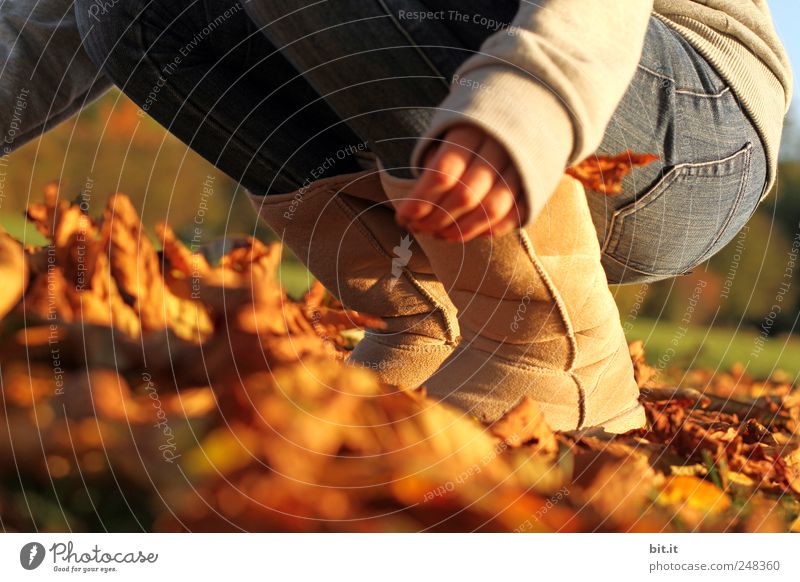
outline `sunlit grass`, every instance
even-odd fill
[[[281,264],[278,274],[280,284],[286,291],[288,295],[294,298],[300,298],[307,291],[314,279],[303,265],[295,260],[284,260]]]
[[[48,243],[47,239],[38,232],[33,224],[27,221],[21,213],[0,213],[0,228],[11,236],[25,244],[40,246]]]
[[[750,327],[737,328],[714,326],[692,326],[683,331],[680,323],[640,318],[627,331],[628,341],[643,340],[648,361],[651,365],[683,369],[708,368],[719,371],[728,371],[737,363],[742,364],[750,375],[758,379],[765,379],[780,370],[795,378],[800,372],[800,337],[784,335],[772,337],[763,343],[760,350],[756,349],[760,330]]]

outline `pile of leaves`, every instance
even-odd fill
[[[249,238],[189,251],[165,224],[150,239],[126,195],[113,195],[99,220],[84,214],[78,204],[66,203],[54,185],[27,216],[51,244],[29,249],[0,234],[0,317],[0,525],[4,530],[325,531],[781,531],[797,528],[800,499],[797,424],[800,413],[800,394],[780,378],[758,383],[740,371],[715,376],[695,371],[679,389],[658,385],[638,343],[630,347],[649,420],[647,428],[617,437],[594,431],[554,434],[532,402],[526,401],[491,427],[426,397],[424,390],[402,391],[379,383],[370,372],[346,363],[353,328],[380,326],[378,319],[346,310],[316,285],[301,302],[290,299],[275,281],[282,248]]]

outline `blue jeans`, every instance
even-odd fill
[[[103,15],[91,10],[94,0],[77,0],[74,8],[89,56],[132,99],[179,138],[252,192],[266,195],[293,191],[310,179],[359,170],[358,152],[371,149],[393,173],[407,173],[412,147],[446,93],[454,72],[492,33],[512,20],[518,4],[514,1],[444,0],[250,0],[241,4],[232,0],[129,0],[112,4]],[[610,283],[640,283],[683,274],[712,256],[736,235],[755,210],[765,188],[766,162],[761,140],[727,84],[686,40],[653,16],[635,76],[609,124],[598,154],[617,154],[627,149],[659,155],[659,162],[633,171],[624,181],[622,194],[612,197],[589,191],[587,195]]]

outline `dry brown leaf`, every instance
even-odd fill
[[[574,166],[567,168],[566,173],[581,182],[587,189],[591,189],[610,196],[619,195],[622,191],[622,179],[636,167],[647,165],[660,158],[656,155],[634,153],[629,150],[615,156],[593,155]]]
[[[135,209],[127,196],[120,194],[116,194],[109,199],[105,210],[103,222],[104,239],[108,239],[108,255],[110,259],[111,272],[121,292],[126,296],[139,317],[143,331],[159,330],[167,327],[168,321],[164,284],[161,276],[158,255],[145,232]]]
[[[60,268],[55,267],[50,269],[43,275],[38,276],[31,282],[25,297],[24,307],[27,312],[42,319],[58,320],[69,322],[74,320],[74,311],[72,305],[69,301],[68,292],[69,286]]]
[[[537,449],[547,452],[555,452],[558,447],[555,437],[538,405],[530,396],[526,396],[510,411],[490,426],[490,430],[506,444],[511,447],[519,447],[525,444],[535,444]]]
[[[629,343],[629,350],[634,368],[634,376],[638,386],[641,388],[647,385],[657,371],[646,363],[644,345],[643,340],[637,340]]]
[[[0,281],[2,281],[2,288],[0,288],[0,319],[6,315],[21,299],[28,285],[29,270],[26,256],[21,245],[5,233],[0,230]]]
[[[165,224],[160,224],[156,226],[156,232],[161,241],[164,255],[169,262],[172,269],[179,270],[185,277],[201,277],[209,273],[210,267],[205,257],[201,254],[192,252],[178,240],[172,228]]]
[[[60,197],[59,183],[55,182],[51,182],[44,189],[45,199],[44,203],[35,203],[28,206],[26,214],[28,218],[35,226],[40,234],[48,238],[52,237],[55,231],[56,225],[56,221],[58,214],[69,206],[68,202]]]

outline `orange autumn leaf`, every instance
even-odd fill
[[[0,278],[3,282],[3,286],[0,290],[0,319],[17,304],[28,286],[28,273],[29,269],[26,255],[24,254],[22,246],[0,230]]]
[[[721,512],[731,506],[731,500],[724,492],[711,483],[693,476],[679,476],[669,479],[657,498],[657,503],[669,505],[684,505],[691,509],[713,512]]]
[[[525,444],[535,443],[539,450],[551,452],[557,450],[557,442],[538,405],[530,396],[526,396],[511,410],[490,426],[490,431],[507,445],[511,447],[519,447]]]
[[[658,156],[651,154],[639,154],[628,150],[620,154],[614,156],[598,155],[589,157],[574,166],[567,168],[566,173],[579,181],[587,188],[612,196],[620,194],[622,190],[622,179],[636,167],[645,166],[658,159]]]

